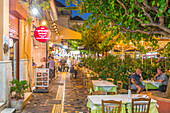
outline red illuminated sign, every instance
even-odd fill
[[[34,36],[37,41],[42,42],[47,42],[50,38],[51,34],[50,30],[46,27],[44,26],[40,26],[39,28],[38,26],[34,32]]]

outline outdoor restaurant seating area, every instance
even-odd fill
[[[0,113],[91,113],[170,113],[170,22],[170,0],[0,0],[0,6],[1,10],[0,17],[0,91]]]
[[[89,110],[89,113],[106,113],[104,112],[111,113],[155,113],[159,113],[157,107],[157,102],[155,99],[151,99],[148,95],[143,93],[139,94],[135,94],[137,90],[133,89],[133,91],[130,86],[129,89],[131,89],[131,91],[129,95],[128,88],[124,90],[123,86],[123,82],[121,81],[117,81],[117,84],[115,84],[115,80],[112,78],[106,78],[105,80],[99,77],[99,74],[98,74],[87,68],[83,67],[79,67],[77,71],[79,76],[82,76],[83,79],[82,80],[83,84],[87,86],[88,90],[87,100],[88,98],[87,106]],[[156,82],[152,80],[143,80],[142,83],[145,87],[145,91],[143,92],[148,92],[156,89],[157,90],[158,90],[160,85],[161,85],[161,82]],[[127,81],[130,83],[127,85],[131,86],[130,81]]]

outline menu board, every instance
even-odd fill
[[[47,68],[36,68],[35,75],[36,75],[35,78],[35,87],[49,87],[49,69]]]

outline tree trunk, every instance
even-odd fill
[[[99,53],[97,53],[97,58],[99,58]]]
[[[82,58],[82,53],[80,53],[80,57]]]
[[[166,94],[167,97],[170,97],[170,77],[169,77],[167,89],[165,94]]]
[[[96,51],[94,51],[94,57],[96,60]]]
[[[105,56],[107,57],[107,52],[105,52]]]
[[[105,48],[102,54],[102,57],[106,56],[105,55]]]
[[[104,57],[104,51],[102,54],[102,57]]]

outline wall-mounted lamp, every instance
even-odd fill
[[[47,24],[45,20],[43,22],[42,20],[42,25],[46,26],[45,25]]]
[[[32,10],[32,14],[36,16],[38,14],[38,10],[35,6]]]

